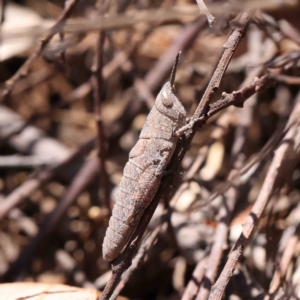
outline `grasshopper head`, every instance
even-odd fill
[[[172,86],[170,82],[167,82],[163,87],[157,97],[155,103],[157,110],[171,119],[179,125],[181,124],[185,124],[186,116],[186,112],[183,106],[177,97],[174,87]]]

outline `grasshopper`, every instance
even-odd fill
[[[175,78],[180,52],[176,58],[170,77],[170,81],[165,84],[156,98],[154,106],[148,115],[145,123],[139,137],[138,141],[129,153],[129,159],[125,166],[120,184],[116,196],[116,200],[103,243],[103,258],[108,261],[114,260],[120,253],[135,230],[143,213],[152,200],[159,186],[167,165],[175,149],[178,140],[186,123],[186,111],[177,97],[174,86]]]

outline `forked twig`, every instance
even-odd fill
[[[233,55],[235,50],[245,31],[246,27],[249,22],[252,15],[252,11],[246,10],[239,14],[239,15],[234,22],[235,24],[235,28],[227,40],[223,47],[225,48],[221,58],[217,67],[203,96],[198,107],[197,108],[193,116],[193,120],[200,118],[201,116],[206,114],[209,105],[212,100],[214,94],[218,89],[222,78]]]

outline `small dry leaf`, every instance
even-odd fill
[[[7,284],[0,284],[0,291],[1,299],[10,300],[19,300],[23,299],[40,300],[62,300],[66,299],[79,300],[97,300],[98,295],[96,290],[89,290],[65,285],[57,284],[31,283],[11,283]]]
[[[1,300],[21,300],[25,299],[36,300],[70,300],[68,299],[77,300],[98,300],[101,294],[102,293],[96,290],[86,289],[75,287],[59,284],[51,284],[37,283],[28,282],[24,283],[16,283],[0,284],[0,295]],[[128,298],[122,297],[118,297],[117,300],[125,300]]]

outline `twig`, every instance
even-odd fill
[[[162,179],[161,184],[157,192],[152,201],[146,210],[140,222],[124,250],[115,261],[112,262],[112,275],[102,295],[102,300],[107,300],[112,294],[115,287],[116,287],[123,272],[130,266],[132,258],[147,226],[159,202],[162,195],[171,183],[174,176],[169,176]],[[248,11],[244,11],[239,19],[240,23],[236,27],[240,29],[235,29],[233,34],[229,37],[225,50],[226,55],[222,57],[218,66],[211,80],[207,90],[211,91],[210,93],[206,92],[193,117],[194,120],[199,119],[200,116],[204,122],[209,116],[210,108],[209,106],[213,92],[213,87],[218,88],[218,83],[221,79],[220,77],[223,75],[235,49],[243,34],[247,23],[249,22],[251,13]],[[193,126],[192,131],[188,136],[183,137],[183,143],[177,147],[169,166],[170,170],[177,170],[196,132],[195,126]],[[230,48],[231,54],[227,53]],[[215,110],[217,113],[218,109]]]
[[[115,289],[113,294],[110,298],[110,300],[114,300],[118,296],[133,273],[140,265],[144,257],[147,252],[152,246],[157,238],[158,234],[160,233],[161,229],[164,224],[162,223],[154,229],[150,235],[146,238],[144,242],[139,249],[132,261],[132,265],[126,271],[122,276],[122,278],[118,285]]]
[[[237,91],[233,92],[229,94],[224,92],[223,91],[221,99],[217,101],[209,106],[209,110],[207,113],[208,118],[214,115],[226,107],[233,105],[239,107],[243,107],[244,102],[246,100],[257,92],[264,90],[274,85],[275,80],[268,75],[261,76],[263,77],[253,79],[251,84]],[[202,122],[203,117],[198,119]]]
[[[66,75],[70,77],[70,70],[67,65],[66,62],[66,51],[65,53],[66,48],[64,47],[62,47],[58,52],[57,54],[58,58],[57,62],[63,67],[66,74]],[[65,35],[63,31],[61,31],[59,32],[60,42],[62,44],[64,44],[64,41]],[[64,8],[65,10],[68,5],[68,1],[65,1],[64,6]],[[66,42],[65,44],[67,44]]]
[[[235,267],[239,259],[243,252],[244,247],[249,243],[251,235],[261,215],[277,184],[278,186],[278,177],[283,167],[284,169],[283,162],[287,151],[294,146],[296,136],[297,132],[300,109],[300,94],[298,94],[297,101],[289,121],[291,127],[290,127],[282,143],[277,150],[274,157],[266,177],[259,195],[243,227],[242,233],[234,245],[230,255],[224,268],[218,279],[212,288],[209,299],[212,300],[220,300],[222,297],[225,289],[233,273]],[[283,142],[285,141],[291,141],[291,144],[287,142]]]
[[[197,264],[193,272],[192,277],[187,286],[181,299],[182,300],[189,300],[194,299],[197,294],[197,292],[205,274],[207,261],[207,257],[205,257],[198,263]]]
[[[279,267],[275,272],[272,280],[267,294],[265,295],[264,300],[268,300],[273,299],[277,290],[278,290],[283,281],[285,276],[286,276],[288,269],[290,263],[295,254],[295,251],[298,241],[299,243],[300,225],[298,225],[295,229],[294,233],[285,244],[285,246],[280,262]],[[300,214],[300,204],[298,204],[295,213],[296,216]]]
[[[197,36],[200,31],[205,27],[206,23],[205,18],[199,18],[198,20],[184,27],[177,37],[166,52],[154,66],[145,76],[143,82],[148,88],[148,90],[152,92],[156,90],[166,76],[173,63],[172,58],[181,50],[187,49]],[[108,141],[117,140],[127,130],[135,116],[143,110],[144,105],[142,100],[145,95],[143,93],[136,99],[131,99],[128,103],[124,110],[124,114],[110,124],[104,127],[105,136]],[[111,62],[108,63],[103,69],[103,78],[106,79],[112,75],[119,67],[127,61],[129,57],[143,40],[141,37],[140,40],[130,46],[125,50],[116,54]],[[59,103],[58,107],[63,107],[88,94],[92,89],[92,78],[75,89]],[[22,122],[19,126],[15,126],[15,121],[14,126],[8,133],[2,134],[0,129],[1,136],[5,138],[10,138],[10,142],[15,140],[14,135],[26,128],[27,124]],[[2,109],[0,105],[0,114],[3,109],[3,115],[7,116],[7,108]],[[43,118],[49,113],[42,114]],[[150,32],[147,29],[145,36]],[[31,140],[27,143],[31,145]],[[128,96],[131,98],[131,94]]]
[[[239,117],[239,125],[236,130],[234,142],[232,147],[231,160],[234,162],[237,155],[242,152],[242,151],[245,146],[247,134],[253,118],[254,109],[256,105],[257,101],[257,94],[254,94],[247,102],[245,109],[241,110]],[[263,37],[262,32],[253,26],[254,27],[249,28],[248,35],[249,62],[251,66],[252,65],[259,64],[261,60]],[[247,69],[247,76],[241,85],[241,87],[247,86],[249,81],[256,77],[260,75],[263,69],[263,66],[252,69]]]
[[[211,248],[209,257],[207,259],[207,263],[205,275],[202,281],[196,300],[204,300],[208,298],[210,288],[216,276],[219,264],[222,258],[223,253],[227,247],[227,239],[229,230],[229,226],[238,196],[237,188],[233,187],[227,191],[222,200],[223,200],[216,219],[217,223],[217,226],[215,230],[212,247]],[[236,160],[236,164],[239,164],[241,161],[241,156]],[[233,169],[229,176],[229,177],[236,171]]]
[[[199,152],[194,162],[185,175],[184,180],[191,179],[197,171],[207,155],[209,149],[209,145],[213,144],[216,140],[220,140],[225,133],[229,123],[229,113],[222,115],[218,120],[216,126],[211,134],[211,139],[208,144],[199,149]],[[207,269],[206,266],[208,258],[207,256],[200,260],[197,264],[193,272],[192,276],[187,285],[181,299],[186,300],[194,299],[197,294],[200,285]],[[180,187],[175,194],[170,202],[176,201],[182,193],[184,189],[188,187],[188,182],[183,182]]]
[[[211,27],[215,19],[215,17],[211,14],[209,10],[205,4],[203,0],[196,0],[197,3],[201,13],[205,15],[206,15],[206,17],[210,26]]]
[[[273,17],[267,14],[258,11],[254,20],[259,27],[270,37],[277,46],[278,47],[279,47],[279,43],[282,41],[283,37],[283,36],[279,28],[277,23]]]
[[[22,77],[27,75],[31,66],[36,59],[40,56],[43,51],[45,47],[50,41],[55,34],[61,31],[61,29],[64,25],[67,19],[71,14],[75,6],[79,0],[65,0],[65,7],[63,11],[59,17],[56,22],[51,28],[46,36],[42,38],[38,46],[19,69],[10,79],[5,82],[5,87],[2,93],[1,97],[2,99],[8,95],[12,90],[18,80]]]
[[[300,85],[300,77],[288,76],[289,75],[275,74],[270,73],[270,77],[274,78],[276,81],[284,83],[288,85]]]
[[[54,68],[50,66],[47,66],[47,67],[40,69],[37,71],[33,72],[28,76],[25,78],[18,81],[13,91],[12,90],[12,95],[20,94],[21,93],[29,89],[35,87],[36,89],[38,85],[43,82],[52,77],[54,73]]]
[[[298,45],[300,46],[300,34],[298,30],[294,27],[286,20],[280,20],[279,23],[279,27],[281,31],[286,37],[290,39]]]
[[[105,36],[105,32],[99,32],[96,48],[94,64],[92,68],[93,76],[92,74],[93,88],[94,106],[94,110],[97,127],[97,131],[96,144],[99,168],[101,171],[100,181],[101,181],[103,192],[104,190],[103,196],[104,200],[103,203],[106,208],[109,215],[111,211],[110,206],[110,200],[109,181],[105,163],[106,159],[106,154],[104,134],[103,128],[101,108],[102,103],[103,81],[103,76],[102,72],[103,64],[103,57]]]
[[[224,45],[223,47],[225,48],[219,63],[205,92],[200,102],[200,104],[197,108],[193,116],[194,121],[195,120],[206,114],[209,105],[215,92],[218,90],[221,80],[226,70],[229,63],[238,44],[241,39],[246,27],[250,20],[252,13],[251,11],[246,10],[239,14],[239,15],[236,19],[235,23],[235,28]]]
[[[58,162],[53,159],[53,158],[44,157],[44,156],[35,155],[29,156],[11,155],[8,155],[4,156],[0,156],[0,168],[19,168],[23,167],[28,168],[33,168],[39,166],[43,166],[53,164]]]
[[[263,300],[265,293],[264,289],[258,284],[260,283],[256,281],[252,273],[251,274],[247,268],[247,265],[243,263],[243,264],[240,263],[238,267],[238,272],[233,277],[234,283],[237,287],[237,293],[240,299],[248,299]]]
[[[2,45],[2,34],[3,24],[5,20],[5,7],[7,3],[7,0],[1,0],[0,5],[0,42]],[[1,54],[0,52],[0,56],[1,58]]]
[[[0,24],[2,25],[5,19],[5,14],[4,16],[5,8],[5,7],[7,0],[1,0],[0,7]]]
[[[299,46],[300,46],[300,35],[299,31],[291,25],[288,21],[284,20],[277,21],[276,19],[269,15],[265,13],[260,13],[257,17],[258,25],[262,25],[262,30],[266,31],[277,44],[279,42],[285,37],[289,39]]]

